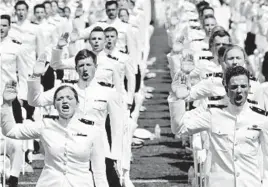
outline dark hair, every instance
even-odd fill
[[[201,16],[205,15],[204,14],[204,11],[206,10],[210,10],[209,9],[213,11],[214,13],[214,9],[212,7],[208,6],[204,6],[201,10]]]
[[[224,58],[222,57],[226,54],[226,50],[234,45],[231,44],[229,45],[223,45],[223,46],[219,48],[218,53],[218,57],[220,58]]]
[[[113,27],[108,27],[104,30],[104,34],[106,32],[116,32],[116,35],[118,35],[118,31]]]
[[[241,66],[237,66],[228,68],[227,69],[225,72],[225,82],[226,86],[228,86],[231,78],[237,76],[242,75],[246,75],[248,79],[249,82],[249,80],[250,74],[248,70]]]
[[[114,0],[110,1],[106,1],[105,5],[105,9],[107,9],[108,6],[115,4],[117,9],[118,7],[118,2]]]
[[[20,0],[15,4],[14,8],[16,11],[17,7],[17,6],[21,5],[25,5],[27,10],[29,9],[29,5],[24,1]]]
[[[203,23],[205,19],[207,19],[212,18],[216,20],[217,19],[213,16],[215,15],[206,15],[203,19]]]
[[[65,13],[65,9],[68,9],[71,13],[71,9],[67,6],[66,6],[63,8]]]
[[[34,14],[36,11],[36,9],[41,8],[45,10],[45,8],[44,4],[38,4],[34,6]]]
[[[124,8],[120,8],[118,13],[118,17],[120,15],[121,11],[126,11],[128,16],[129,16],[129,12],[128,9]]]
[[[103,27],[97,26],[95,27],[94,27],[90,34],[93,32],[103,32],[105,31],[101,28]]]
[[[8,20],[8,24],[10,27],[11,21],[11,17],[9,15],[5,14],[3,14],[2,16],[1,14],[1,19],[5,19]]]
[[[82,49],[84,50],[81,50],[76,54],[75,59],[75,64],[77,67],[78,62],[81,60],[88,58],[92,58],[94,64],[96,65],[97,61],[97,58],[95,54],[91,51],[87,49]]]
[[[51,3],[52,6],[52,3],[56,3],[58,7],[58,2],[56,0],[52,0]]]
[[[205,1],[203,1],[199,2],[196,6],[197,10],[200,12],[203,7],[208,6],[209,6],[209,3]]]
[[[75,87],[73,87],[69,85],[63,85],[59,87],[58,87],[55,92],[54,95],[53,100],[53,104],[55,104],[55,102],[58,92],[66,88],[69,88],[74,94],[75,100],[76,98],[77,103],[79,103],[78,93],[77,92],[74,88]]]
[[[215,31],[211,36],[209,39],[209,46],[210,50],[214,41],[217,36],[221,37],[225,37],[225,36],[229,37],[230,43],[231,41],[231,40],[230,36],[228,32],[224,30],[217,30],[219,31]]]
[[[44,1],[43,4],[45,7],[45,4],[50,4],[51,7],[51,2],[49,1]]]

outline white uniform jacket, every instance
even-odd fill
[[[116,160],[121,158],[122,141],[123,127],[124,121],[121,117],[123,109],[123,104],[122,97],[115,90],[101,86],[93,80],[89,86],[85,89],[81,89],[75,84],[73,85],[78,93],[79,99],[79,113],[80,117],[95,122],[95,125],[100,127],[103,133],[103,141],[105,142],[105,146],[104,153],[105,151],[105,156]],[[29,79],[28,84],[28,103],[33,106],[37,107],[53,105],[53,97],[57,87],[54,88],[45,92],[44,93],[40,83],[40,79]],[[110,150],[109,146],[108,141],[105,129],[105,123],[108,113],[109,113],[111,123],[112,147]]]
[[[250,109],[248,102],[241,108],[239,113],[237,108],[229,102],[227,107],[210,108],[205,111],[198,108],[185,113],[185,102],[181,100],[177,103],[179,109],[177,113],[175,127],[173,125],[173,132],[181,134],[192,134],[204,131],[208,132],[210,139],[210,150],[212,154],[212,159],[209,183],[209,187],[219,187],[223,186],[234,187],[255,187],[267,186],[267,179],[268,139],[268,134],[267,127],[268,119],[265,112],[257,108]],[[258,151],[261,145],[264,161],[264,178],[262,179],[261,171],[259,163],[259,156]],[[253,127],[257,124],[257,128]],[[258,114],[262,113],[266,115]]]
[[[97,127],[87,124],[81,122],[74,116],[66,127],[59,124],[57,120],[49,119],[44,119],[43,121],[29,122],[31,124],[22,124],[16,125],[12,115],[12,110],[10,106],[6,108],[2,108],[1,115],[1,121],[3,134],[4,134],[8,137],[15,139],[40,139],[45,149],[45,165],[36,186],[41,187],[94,187],[94,180],[97,187],[108,187],[106,175],[105,156],[103,153],[104,146],[101,137],[101,132]],[[89,169],[90,163],[91,162],[94,177],[93,181],[92,173]]]

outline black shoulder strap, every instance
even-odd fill
[[[225,105],[220,105],[212,104],[208,104],[208,108],[217,108],[222,109],[228,107]]]
[[[266,116],[268,115],[268,112],[267,112],[264,110],[254,106],[250,106],[251,110],[259,114]]]

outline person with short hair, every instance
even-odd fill
[[[210,144],[209,149],[212,156],[211,163],[211,167],[209,179],[209,187],[219,187],[223,185],[232,187],[239,186],[248,187],[257,186],[259,187],[267,185],[268,153],[267,145],[268,135],[267,126],[267,119],[265,111],[256,107],[250,106],[246,100],[250,91],[250,74],[246,69],[240,66],[236,66],[227,69],[225,73],[225,89],[229,100],[223,105],[210,105],[207,110],[194,109],[185,113],[185,102],[179,98],[176,105],[177,112],[173,118],[172,131],[175,134],[194,134],[205,130],[209,135]],[[260,147],[263,155],[263,178],[259,160],[259,156],[258,152]]]
[[[57,111],[59,116],[53,119],[48,118],[41,121],[31,122],[27,122],[21,125],[16,125],[11,115],[11,104],[16,96],[16,87],[8,84],[7,85],[4,92],[4,100],[1,109],[1,125],[3,134],[12,139],[40,139],[44,147],[45,153],[45,164],[36,186],[39,187],[57,187],[61,186],[68,187],[74,186],[97,187],[108,187],[105,171],[105,157],[103,153],[104,145],[102,138],[102,131],[91,121],[83,119],[77,114],[79,102],[79,97],[77,92],[72,86],[64,85],[57,88],[53,96],[53,104]]]

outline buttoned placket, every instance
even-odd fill
[[[67,130],[66,129],[65,136],[64,150],[64,154],[63,161],[64,159],[63,163],[64,167],[64,171],[63,174],[66,175],[67,173],[67,168],[68,154],[68,143],[69,135]]]
[[[237,127],[240,120],[240,114],[238,114],[237,116],[236,114],[235,121],[234,129],[233,144],[233,162],[234,172],[234,176],[235,186],[237,186],[237,179],[240,175],[240,172],[238,171],[238,167],[236,167],[236,166],[238,159],[239,155],[238,157],[238,151],[239,151],[238,147],[239,143],[236,136],[237,132],[238,130],[239,132],[239,128]]]

